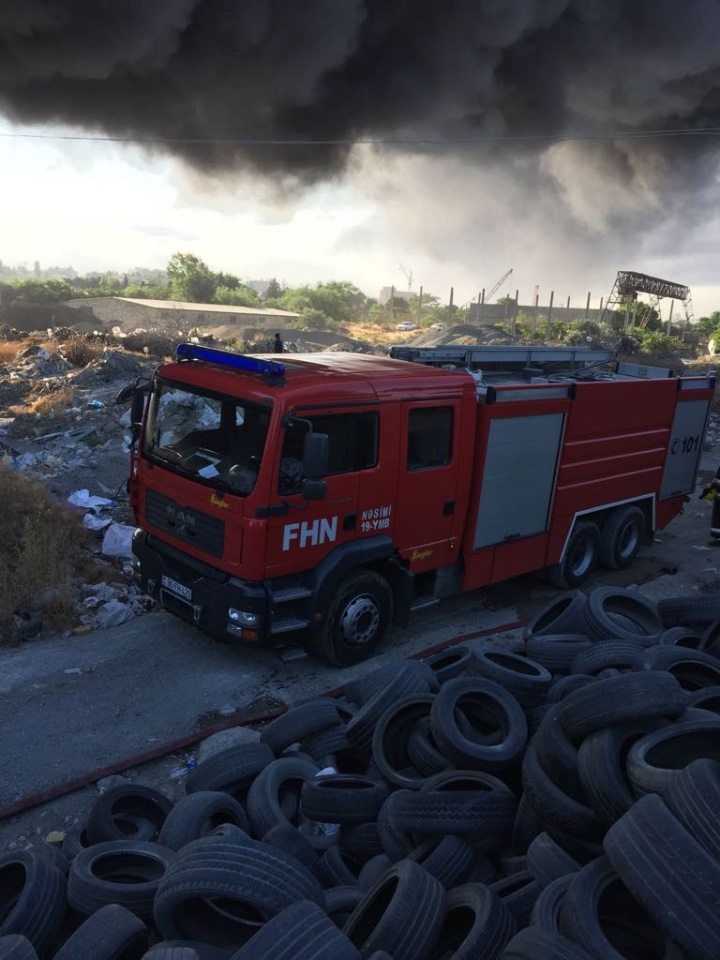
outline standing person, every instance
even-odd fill
[[[278,353],[282,353],[284,348],[282,339],[279,333],[275,333],[274,337],[273,348],[274,352]]]

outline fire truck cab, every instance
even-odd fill
[[[257,644],[302,643],[334,664],[347,665],[369,657],[392,623],[406,625],[411,612],[460,592],[540,569],[561,587],[581,585],[600,562],[612,568],[630,564],[644,538],[676,516],[694,485],[714,383],[711,377],[674,377],[669,371],[613,362],[610,352],[547,347],[394,348],[390,357],[335,353],[248,357],[181,343],[177,360],[157,369],[141,418],[142,396],[134,405],[138,441],[132,452],[130,493],[138,529],[133,540],[134,563],[144,586],[166,608],[219,638]]]

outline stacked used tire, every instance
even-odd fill
[[[720,597],[651,602],[632,591],[604,587],[588,595],[573,590],[553,601],[512,645],[489,642],[457,646],[422,660],[391,662],[346,685],[343,698],[320,698],[297,705],[265,727],[257,741],[230,747],[201,762],[187,777],[187,795],[175,804],[151,788],[127,783],[98,796],[81,828],[66,835],[62,850],[47,846],[0,855],[0,960],[221,960],[618,960],[718,960],[720,948]]]

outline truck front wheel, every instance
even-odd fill
[[[566,589],[578,587],[588,579],[597,564],[600,552],[601,540],[600,530],[594,522],[587,521],[576,523],[568,542],[563,558],[560,563],[551,566],[546,569],[547,579],[556,586]]]
[[[393,595],[389,585],[385,579],[373,571],[363,570],[351,574],[342,581],[335,592],[324,621],[316,630],[313,639],[314,651],[333,665],[343,667],[358,663],[369,657],[384,636],[391,621],[393,612]]]

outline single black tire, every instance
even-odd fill
[[[112,787],[99,795],[91,805],[88,814],[86,829],[89,845],[118,840],[156,840],[164,822],[173,806],[172,801],[159,791],[145,785],[128,783]]]
[[[373,736],[372,747],[373,759],[383,777],[394,787],[419,790],[429,777],[413,767],[409,752],[409,739],[416,725],[423,720],[430,722],[431,709],[436,695],[432,693],[412,694],[402,698],[386,709],[378,720]]]
[[[573,661],[578,654],[591,647],[592,641],[583,633],[544,633],[529,637],[526,642],[526,651],[529,658],[542,665],[552,674],[569,674],[572,668]]]
[[[562,558],[558,564],[547,567],[545,573],[550,583],[563,589],[572,589],[581,586],[592,574],[599,560],[601,539],[599,527],[593,521],[577,521],[569,538]]]
[[[187,795],[177,802],[168,815],[160,831],[158,843],[172,850],[178,851],[188,843],[210,833],[218,826],[224,823],[232,823],[250,835],[250,826],[247,816],[241,804],[233,796],[221,791],[200,791]]]
[[[543,831],[543,825],[535,809],[523,791],[520,796],[511,834],[511,849],[518,853],[526,853],[532,840]]]
[[[406,859],[392,867],[368,892],[347,921],[343,931],[364,957],[378,949],[386,950],[396,960],[427,960],[442,927],[446,911],[446,894],[441,884],[418,864]]]
[[[45,859],[60,870],[65,876],[69,873],[70,861],[67,856],[63,853],[61,848],[47,842],[37,844],[33,848],[34,852]]]
[[[716,910],[720,888],[720,864],[688,832],[677,820],[658,795],[648,795],[639,800],[607,833],[604,843],[606,853],[612,865],[630,892],[642,905],[658,925],[692,960],[717,960],[717,946],[720,941],[720,913]]]
[[[665,794],[678,771],[697,759],[708,758],[716,761],[720,760],[720,719],[682,721],[668,725],[641,738],[632,745],[627,755],[626,770],[634,792],[638,798],[650,793]]]
[[[538,927],[527,927],[514,936],[501,955],[501,960],[594,960],[593,956],[575,944],[560,935],[550,933]]]
[[[89,843],[85,826],[85,823],[79,823],[67,829],[62,843],[61,850],[64,855],[70,861],[82,850],[87,848]]]
[[[489,887],[475,883],[454,887],[447,895],[445,918],[428,960],[444,960],[448,958],[455,960],[496,960],[517,930],[516,921],[507,907]]]
[[[363,824],[341,826],[338,844],[345,852],[353,856],[361,862],[365,862],[380,853],[385,852],[381,842],[376,821]]]
[[[539,761],[536,748],[531,741],[524,756],[522,768],[522,781],[526,796],[543,823],[584,839],[599,840],[604,832],[604,828],[596,812],[585,803],[575,800],[550,778]]]
[[[358,884],[362,890],[369,890],[384,874],[389,869],[393,866],[393,862],[386,854],[382,853],[372,858],[363,865],[358,874]]]
[[[534,906],[541,892],[541,888],[529,870],[524,870],[505,877],[501,877],[489,885],[489,889],[495,893],[514,918],[517,928],[521,929],[527,926]]]
[[[632,745],[644,736],[667,725],[667,721],[659,718],[610,725],[587,735],[580,745],[578,753],[578,772],[585,796],[604,824],[608,827],[628,811],[636,799],[626,772],[626,756]]]
[[[541,892],[535,902],[530,917],[529,926],[536,927],[553,934],[560,934],[560,914],[565,894],[573,878],[573,872],[559,876],[542,888]]]
[[[702,651],[674,646],[656,646],[646,652],[646,662],[649,669],[666,671],[675,677],[683,689],[689,692],[693,692],[704,687],[720,685],[720,662],[709,654]]]
[[[291,744],[299,743],[303,738],[341,725],[341,719],[333,700],[329,698],[318,698],[292,707],[288,711],[271,721],[260,733],[260,742],[266,744],[277,757]]]
[[[569,590],[549,602],[524,630],[523,635],[526,641],[542,635],[573,634],[582,633],[584,628],[583,614],[587,601],[587,595],[580,590]]]
[[[657,604],[638,592],[618,587],[598,587],[590,593],[584,615],[587,631],[591,637],[600,640],[614,639],[619,640],[639,640],[646,646],[653,644],[663,629],[663,623],[660,617]]]
[[[720,762],[703,758],[694,761],[679,771],[672,778],[664,797],[665,803],[676,818],[715,859],[720,861],[720,827],[717,814],[720,809]]]
[[[333,843],[322,855],[319,861],[317,875],[324,888],[329,889],[334,887],[359,885],[359,874],[362,868],[360,861],[345,852],[338,846]]]
[[[432,776],[447,769],[451,764],[438,747],[433,738],[430,718],[429,716],[416,722],[407,739],[407,755],[411,766],[423,776]]]
[[[240,949],[232,955],[232,960],[359,960],[359,956],[354,946],[325,913],[314,902],[302,901],[289,906],[263,925],[259,931]]]
[[[11,935],[0,936],[0,960],[38,960],[38,956],[31,943],[26,937],[16,934],[9,934]]]
[[[326,891],[326,913],[339,928],[343,928],[353,911],[364,898],[366,891],[356,884],[344,886],[332,887]]]
[[[197,767],[189,773],[186,782],[186,790],[187,794],[199,791],[222,791],[232,795],[242,802],[246,798],[249,787],[255,778],[275,757],[271,749],[265,744],[257,742],[237,744],[223,750],[198,763]]]
[[[155,925],[165,939],[193,939],[220,947],[236,947],[248,941],[267,920],[297,901],[309,900],[324,909],[325,897],[318,879],[294,858],[267,844],[251,840],[229,840],[218,837],[206,837],[188,844],[177,856],[175,862],[162,881],[155,897],[153,913]]]
[[[405,794],[414,793],[413,791],[395,790],[388,796],[379,813],[376,823],[378,834],[383,850],[394,862],[404,859],[416,846],[411,836],[400,829],[397,824],[397,807]]]
[[[593,682],[596,678],[588,674],[570,674],[570,675],[557,678],[550,687],[547,697],[547,703],[559,703],[571,692]]]
[[[70,906],[82,916],[88,917],[105,905],[115,903],[124,907],[142,920],[151,920],[154,898],[161,881],[176,857],[175,852],[156,843],[141,841],[117,840],[93,845],[76,856],[72,863],[68,880],[67,897]]]
[[[300,758],[295,759],[288,757],[272,761],[256,776],[248,792],[246,809],[255,837],[261,838],[277,823],[289,822],[297,826],[298,820],[300,795],[304,782],[315,777],[319,769],[314,762]],[[282,807],[282,795],[284,793],[295,799],[290,812]]]
[[[599,857],[574,874],[564,896],[560,913],[560,932],[569,939],[583,947],[600,960],[617,960],[626,956],[666,957],[666,937],[629,893],[606,857]]]
[[[468,666],[467,672],[469,676],[479,676],[498,683],[511,693],[524,709],[530,709],[544,703],[547,692],[552,682],[552,674],[542,665],[526,657],[502,649],[497,646],[474,647],[473,657]]]
[[[178,940],[165,940],[155,944],[142,956],[141,960],[196,960],[230,960],[235,951],[229,951],[196,941]]]
[[[689,694],[687,701],[688,708],[698,708],[720,715],[720,685],[714,685],[701,688]]]
[[[588,675],[596,677],[605,670],[614,669],[623,672],[643,671],[646,667],[645,656],[645,650],[639,638],[632,640],[601,640],[593,643],[591,647],[576,655],[571,668],[573,674]]]
[[[482,856],[467,839],[449,834],[444,836],[427,838],[406,857],[422,866],[448,890],[468,880]]]
[[[357,775],[353,776],[339,774],[319,776],[304,781],[301,794],[301,811],[308,819],[325,823],[358,824],[375,820],[389,792],[387,785],[368,777]]]
[[[0,856],[0,937],[14,934],[24,936],[28,940],[41,958],[54,942],[61,929],[66,910],[66,879],[62,872],[44,858],[30,851],[14,850]]]
[[[662,670],[647,670],[642,672],[623,674],[603,680],[597,680],[566,697],[559,706],[559,719],[569,738],[576,743],[595,731],[607,726],[656,717],[680,717],[686,709],[686,695],[675,678]]]
[[[633,505],[626,505],[615,508],[607,515],[601,527],[600,563],[612,570],[624,569],[630,565],[636,557],[642,545],[646,530],[646,515],[640,507]]]
[[[312,651],[336,667],[345,667],[361,662],[370,657],[385,635],[393,617],[393,593],[386,579],[372,570],[358,570],[347,576],[335,590],[324,621],[315,631],[312,642]]]
[[[534,746],[537,751],[538,759],[549,776],[553,781],[563,786],[563,790],[570,796],[582,802],[585,797],[578,773],[578,749],[568,736],[559,717],[561,707],[550,705],[533,739]]]
[[[354,680],[348,680],[344,688],[346,700],[361,707],[365,705],[378,691],[383,690],[394,680],[400,667],[403,673],[414,672],[425,681],[427,685],[420,685],[417,690],[429,690],[436,694],[439,688],[438,679],[432,667],[423,660],[394,660],[389,663],[376,665],[366,673]],[[352,718],[348,717],[346,723]]]
[[[423,669],[418,669],[420,662],[413,666],[409,660],[394,667],[392,678],[375,691],[347,724],[346,733],[355,750],[362,755],[370,754],[372,746],[375,727],[386,710],[393,707],[402,697],[429,692],[436,680],[431,670],[423,665]]]
[[[545,888],[559,878],[575,872],[580,869],[580,864],[572,857],[547,833],[543,832],[532,841],[527,851],[527,867],[541,888]]]
[[[515,698],[498,683],[481,678],[455,678],[445,683],[436,696],[431,709],[431,725],[434,739],[444,754],[458,766],[494,771],[509,767],[520,758],[527,742],[527,722],[522,708]],[[498,738],[479,740],[475,734],[481,730],[477,717],[499,734]],[[470,720],[471,729],[466,735],[458,724],[459,714]]]
[[[54,960],[130,960],[134,957],[142,956],[148,940],[148,928],[138,917],[122,906],[112,903],[102,907],[86,919],[54,956]]]
[[[662,599],[658,602],[658,614],[664,627],[680,626],[687,627],[704,627],[720,619],[720,593],[699,596]]]
[[[443,649],[425,658],[421,661],[432,669],[440,686],[447,681],[463,674],[472,659],[472,651],[469,646],[462,644]]]
[[[346,724],[344,723],[335,727],[312,734],[300,741],[300,751],[320,763],[321,766],[334,765],[337,755],[350,750],[352,746],[346,734]],[[330,763],[324,763],[327,759]]]
[[[692,649],[701,649],[703,646],[703,638],[701,634],[684,627],[679,626],[665,629],[658,637],[656,645],[661,646],[674,646]]]
[[[288,823],[278,823],[263,836],[262,842],[275,847],[296,859],[316,875],[319,867],[319,856],[309,839],[296,828]]]
[[[497,777],[478,771],[462,770],[440,774],[431,779],[420,792],[402,791],[395,804],[394,821],[400,831],[412,835],[454,835],[485,843],[491,842],[496,849],[501,849],[503,842],[509,840],[516,812],[517,802],[511,790]]]

